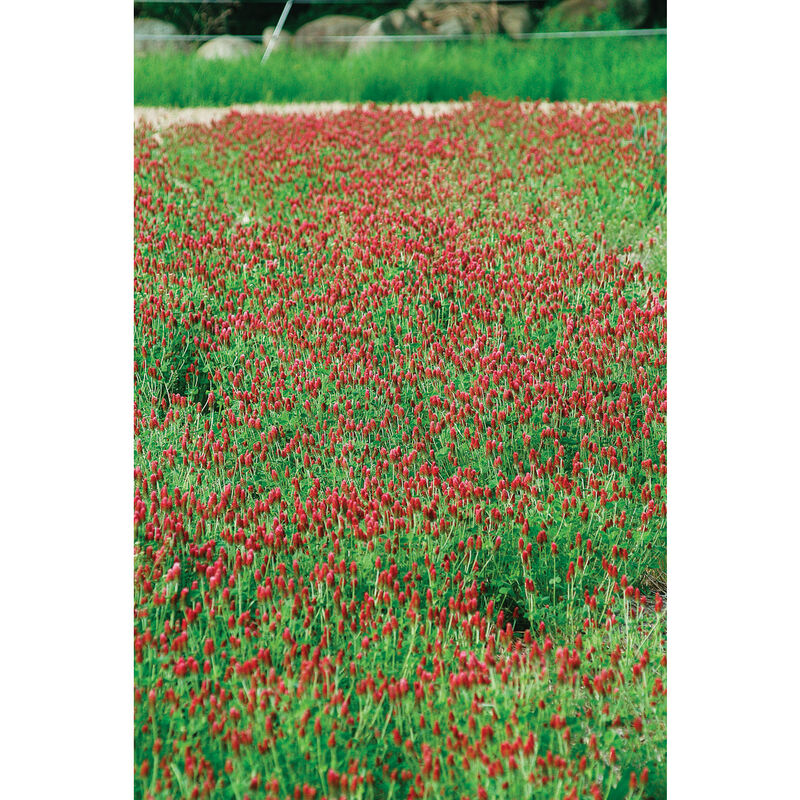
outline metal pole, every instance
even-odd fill
[[[287,0],[286,4],[266,48],[261,60],[262,65],[267,61],[275,45],[284,25],[285,21],[292,6],[294,0]]]

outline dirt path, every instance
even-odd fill
[[[134,121],[136,125],[147,124],[157,128],[178,124],[208,124],[223,118],[232,111],[244,114],[271,114],[278,115],[299,114],[318,115],[336,113],[348,110],[371,107],[366,104],[335,102],[315,102],[311,103],[269,104],[241,104],[224,107],[176,108],[150,107],[134,107]],[[433,117],[445,115],[470,105],[468,102],[422,102],[385,105],[380,105],[376,107],[410,111],[415,115]],[[577,113],[582,113],[589,108],[600,106],[609,109],[633,105],[621,102],[592,104],[568,103],[564,104]],[[542,102],[537,105],[530,103],[522,103],[523,110],[531,110],[536,107],[542,112],[547,113],[553,109],[554,104]]]
[[[317,115],[337,113],[348,110],[369,107],[364,104],[337,102],[312,102],[306,103],[272,104],[240,104],[224,107],[172,108],[144,107],[134,107],[135,124],[149,123],[156,127],[185,123],[209,124],[224,117],[233,110],[243,114],[262,114],[283,115],[296,114]],[[419,103],[397,104],[388,107],[409,111],[414,114],[429,117],[450,113],[468,104],[453,102],[442,102],[438,103]]]

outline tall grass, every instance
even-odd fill
[[[536,40],[524,43],[496,40],[483,43],[388,44],[354,57],[319,52],[276,50],[264,66],[258,57],[231,62],[204,61],[187,54],[137,56],[134,62],[134,102],[138,105],[183,107],[228,105],[234,103],[312,101],[395,102],[455,100],[479,93],[501,99],[600,100],[656,100],[666,95],[666,42],[664,36],[630,39]]]

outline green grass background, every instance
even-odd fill
[[[500,40],[479,43],[389,44],[356,56],[277,49],[263,66],[259,56],[238,61],[204,61],[191,54],[155,54],[136,56],[134,64],[134,101],[135,105],[183,107],[228,105],[234,103],[315,101],[382,102],[411,102],[468,99],[474,92],[500,99],[599,100],[656,100],[666,96],[666,38],[658,36],[629,39],[612,38],[536,40],[522,43]]]

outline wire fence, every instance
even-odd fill
[[[313,42],[348,42],[356,40],[365,40],[386,42],[460,40],[469,40],[484,41],[494,35],[477,33],[479,34],[415,34],[393,35],[352,35],[348,36],[322,35],[315,35]],[[664,36],[667,32],[666,28],[616,30],[515,33],[513,38],[517,40],[622,37]],[[135,34],[134,41],[207,41],[217,38],[222,34],[167,34],[163,35],[145,34]],[[262,34],[223,34],[231,38],[254,41],[262,41]],[[189,2],[189,0],[173,0],[173,2]]]

